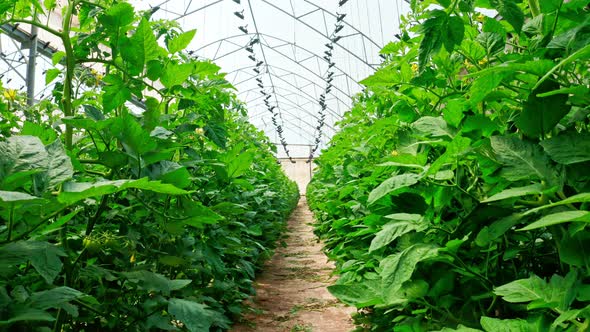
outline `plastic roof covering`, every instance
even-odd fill
[[[226,78],[236,87],[238,96],[247,104],[250,121],[265,132],[279,146],[282,136],[291,157],[308,157],[318,137],[322,148],[337,130],[335,123],[352,104],[352,97],[363,88],[358,82],[372,73],[380,64],[379,50],[398,33],[399,17],[408,11],[406,0],[146,0],[130,0],[137,9],[157,8],[152,18],[175,19],[184,30],[197,29],[197,35],[187,49],[196,56],[213,60],[227,73]],[[6,36],[0,35],[0,46],[7,57],[0,57],[0,73],[5,73],[4,85],[19,89],[24,86],[26,52],[22,50]],[[326,92],[327,78],[330,71],[334,72],[330,90],[325,99],[326,109],[322,111],[320,96]],[[275,125],[261,89],[269,96],[268,104],[278,110]],[[50,60],[37,60],[37,73],[51,67]],[[36,97],[48,96],[48,88],[37,83]],[[338,14],[347,14],[342,21],[343,28],[334,35]],[[340,37],[331,50],[326,46],[335,36]],[[254,38],[259,40],[250,51],[246,48]],[[320,127],[320,115],[325,112],[325,124]],[[278,157],[287,157],[285,151],[280,146]],[[332,54],[328,61],[325,57],[327,50]],[[13,78],[13,83],[6,84],[7,77]],[[277,125],[282,128],[282,135],[277,130]],[[335,65],[329,70],[329,61]],[[258,68],[260,75],[253,70]]]

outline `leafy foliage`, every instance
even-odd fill
[[[387,59],[380,69],[362,82],[367,88],[339,124],[342,129],[317,161],[318,168],[308,189],[308,200],[316,215],[316,233],[325,240],[327,255],[337,263],[338,281],[328,289],[342,301],[360,309],[355,318],[360,331],[583,331],[590,327],[590,280],[589,225],[590,179],[588,150],[590,101],[587,91],[590,80],[587,46],[587,1],[520,1],[506,0],[440,1],[411,1],[412,12],[405,17],[401,40],[388,44],[381,52]],[[481,9],[496,9],[499,17],[487,17]]]
[[[269,257],[298,198],[297,186],[280,171],[268,139],[244,119],[244,109],[216,64],[193,59],[183,51],[194,37],[195,31],[182,32],[171,22],[149,20],[149,13],[140,13],[123,0],[68,1],[64,6],[64,30],[55,31],[62,40],[65,50],[54,55],[54,65],[64,60],[65,66],[47,71],[48,80],[61,79],[53,92],[55,100],[27,108],[21,96],[8,90],[0,104],[0,211],[0,329],[14,331],[146,331],[151,330],[224,331],[243,310],[243,301],[254,292],[252,282],[261,263]],[[34,10],[55,10],[55,2],[19,1],[1,2],[0,15],[3,21],[10,22],[28,18]],[[81,24],[75,31],[68,30],[74,15]],[[132,106],[131,102],[144,104],[142,109]]]

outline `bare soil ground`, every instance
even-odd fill
[[[252,313],[246,314],[243,322],[237,324],[232,328],[231,332],[293,332],[297,331],[308,332],[347,332],[355,329],[350,316],[355,310],[339,302],[328,292],[327,288],[334,280],[331,274],[333,266],[322,252],[322,244],[318,243],[312,229],[313,216],[308,207],[305,197],[302,197],[288,224],[286,247],[278,249],[272,259],[268,262],[256,281],[257,296],[248,303],[252,308]]]

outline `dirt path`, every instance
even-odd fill
[[[306,332],[348,332],[354,329],[350,316],[354,309],[341,304],[325,289],[334,280],[331,274],[333,266],[322,252],[322,244],[317,242],[312,229],[313,216],[308,207],[305,197],[302,197],[296,209],[288,222],[287,247],[278,249],[273,257],[266,265],[263,272],[258,276],[255,286],[258,294],[253,300],[254,313],[246,315],[245,321],[233,327],[232,332],[293,332],[297,331]]]

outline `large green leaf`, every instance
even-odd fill
[[[506,319],[504,320],[495,318],[487,317],[482,317],[480,322],[485,332],[538,332],[537,328],[525,320],[519,319]]]
[[[545,298],[548,296],[547,291],[547,283],[542,279],[535,275],[530,276],[532,277],[525,279],[516,280],[494,289],[495,294],[502,297],[504,301],[514,303],[529,302]]]
[[[477,78],[473,83],[470,89],[470,102],[473,104],[479,103],[495,89],[497,88],[507,74],[504,72],[500,72],[498,73],[494,73],[494,75],[482,75]]]
[[[478,246],[482,247],[486,247],[492,242],[502,237],[508,230],[512,229],[515,225],[519,223],[522,217],[521,214],[516,213],[509,216],[500,219],[494,222],[489,226],[484,226],[479,232],[476,237],[475,242]]]
[[[115,74],[110,74],[105,76],[103,80],[106,83],[103,88],[104,93],[102,97],[102,101],[103,109],[104,113],[107,113],[122,105],[127,101],[131,99],[131,92],[124,80],[119,76]]]
[[[24,309],[13,312],[9,319],[0,321],[0,326],[5,325],[10,325],[19,321],[26,322],[37,322],[44,321],[48,322],[55,321],[55,317],[49,313],[43,310],[31,308],[26,308]]]
[[[516,280],[502,286],[494,288],[494,293],[499,296],[505,301],[513,303],[531,302],[528,306],[528,310],[539,308],[557,308],[564,310],[569,307],[575,298],[576,292],[572,291],[574,286],[577,282],[577,273],[573,269],[565,278],[558,275],[553,275],[549,283],[535,275],[525,279]]]
[[[151,191],[164,194],[175,195],[182,195],[190,193],[190,192],[180,189],[170,184],[165,184],[158,181],[150,181],[146,178],[135,180],[126,180],[104,181],[92,183],[68,182],[64,183],[63,190],[58,196],[58,201],[68,205],[72,204],[80,200],[92,197],[115,193],[121,191],[132,188]]]
[[[492,147],[497,160],[504,166],[501,172],[501,176],[511,181],[516,181],[528,179],[538,179],[546,181],[551,184],[556,183],[556,171],[550,162],[550,160],[538,144],[522,140],[514,136],[495,136],[490,138]]]
[[[113,35],[118,36],[120,33],[120,29],[129,25],[133,22],[135,14],[133,6],[128,3],[122,2],[124,3],[118,3],[113,6],[111,6],[105,11],[103,15],[99,17],[99,22]],[[110,42],[116,42],[115,40]]]
[[[590,232],[584,231],[571,235],[567,232],[565,232],[562,238],[559,242],[559,257],[562,262],[570,265],[582,268],[590,266],[590,249],[587,244],[590,243]]]
[[[395,303],[399,298],[399,292],[403,290],[403,284],[410,279],[418,263],[425,260],[438,256],[439,248],[431,244],[418,243],[407,248],[401,252],[387,257],[380,262],[383,294],[383,299],[385,303]]]
[[[378,186],[369,193],[367,204],[372,204],[381,198],[387,195],[394,195],[402,190],[415,184],[420,180],[421,176],[417,174],[408,173],[410,174],[406,174],[396,175],[384,181]]]
[[[186,81],[193,72],[194,68],[194,64],[190,63],[177,64],[175,63],[169,63],[165,68],[160,80],[165,87],[170,88],[176,85],[180,85]]]
[[[143,17],[141,21],[137,27],[134,34],[123,43],[121,50],[121,55],[129,64],[130,73],[137,75],[142,73],[145,65],[149,61],[157,58],[160,52],[160,48],[148,21]]]
[[[191,30],[186,32],[185,32],[171,38],[171,39],[167,40],[167,46],[170,53],[175,53],[185,49],[190,43],[194,37],[196,32],[196,30]]]
[[[11,136],[5,141],[0,143],[0,183],[8,176],[15,173],[33,170],[47,171],[49,164],[49,155],[40,139],[34,136]]]
[[[517,4],[516,0],[490,0],[490,4],[495,8],[502,17],[504,19],[514,28],[517,33],[521,33],[520,32],[524,23],[524,14]]]
[[[430,17],[422,25],[423,38],[419,50],[419,65],[421,70],[424,68],[431,55],[439,50],[442,44],[448,52],[452,52],[457,45],[460,45],[463,40],[465,29],[463,21],[460,16],[449,16],[444,10],[434,10],[430,12]]]
[[[362,282],[356,282],[352,284],[337,284],[328,287],[329,292],[344,303],[360,308],[380,304],[382,301],[377,291],[379,287],[378,282],[370,280],[366,280]]]
[[[569,113],[570,108],[567,104],[568,98],[567,94],[558,94],[541,98],[536,95],[559,89],[560,85],[556,81],[550,80],[545,80],[539,87],[532,91],[523,106],[523,110],[515,122],[516,126],[524,133],[528,136],[533,137],[543,136],[550,132],[559,122],[565,115]]]
[[[208,331],[212,323],[211,314],[203,304],[187,300],[174,298],[169,301],[168,308],[168,312],[184,324],[189,331],[194,332],[201,332]]]
[[[590,202],[590,193],[579,193],[581,194],[574,195],[563,200],[548,204],[532,209],[530,209],[522,214],[527,215],[535,213],[541,210],[561,205],[565,205],[575,203],[585,203]]]
[[[224,217],[216,213],[211,209],[205,206],[198,202],[192,202],[183,210],[185,218],[181,221],[185,224],[193,227],[202,228],[206,224],[213,224],[219,221],[224,219]]]
[[[0,248],[0,262],[6,266],[14,266],[25,262],[30,261],[35,269],[45,280],[48,284],[52,284],[61,271],[63,265],[58,256],[65,256],[65,254],[61,249],[54,245],[46,242],[30,241],[18,241],[6,245]]]
[[[446,136],[452,138],[454,137],[454,133],[452,129],[448,127],[446,121],[441,117],[435,117],[425,116],[412,123],[412,128],[420,135],[428,137],[442,137]]]
[[[159,292],[164,295],[169,296],[171,292],[185,287],[192,282],[190,279],[181,279],[171,280],[160,274],[148,271],[142,270],[141,271],[125,272],[122,273],[130,282],[135,283],[142,289],[149,292]]]
[[[179,188],[184,189],[192,184],[191,175],[189,171],[178,163],[166,160],[164,160],[157,163],[150,165],[149,169],[150,171],[150,178],[157,180],[161,180],[162,182],[171,184]]]
[[[382,230],[377,233],[375,237],[371,242],[369,252],[374,251],[386,246],[399,237],[412,231],[420,231],[426,229],[428,226],[421,215],[413,214],[400,213],[398,214],[388,215],[387,218],[394,220],[388,223],[383,226]]]
[[[19,135],[26,136],[35,136],[40,138],[43,144],[49,144],[53,142],[57,139],[57,135],[55,131],[51,128],[47,128],[41,125],[27,121],[25,121],[22,129]]]
[[[486,199],[481,201],[482,203],[486,203],[512,198],[520,197],[528,195],[532,195],[541,194],[544,188],[542,184],[537,183],[527,186],[507,189],[490,197]]]
[[[254,151],[250,150],[244,150],[244,144],[237,144],[230,150],[219,159],[226,164],[225,170],[228,178],[237,178],[245,174],[251,167],[254,161],[255,156]]]
[[[60,140],[57,140],[46,147],[47,149],[49,160],[47,174],[43,177],[49,187],[53,187],[73,177],[74,172],[71,160],[67,154],[63,145]]]
[[[550,226],[568,222],[572,222],[577,221],[586,222],[590,223],[590,212],[586,211],[565,211],[547,215],[537,221],[530,224],[518,230],[520,231],[531,230]]]
[[[419,66],[421,71],[425,67],[430,58],[431,54],[439,50],[443,42],[443,33],[445,33],[444,27],[446,24],[448,16],[444,10],[435,10],[430,14],[431,16],[422,25],[423,38],[420,45],[419,52]]]
[[[58,308],[62,304],[84,296],[83,292],[76,290],[69,287],[61,286],[50,290],[33,293],[28,300],[28,305],[35,308],[41,309]]]
[[[567,132],[540,142],[541,146],[545,149],[546,153],[556,162],[567,165],[580,162],[589,161],[590,159],[590,133],[585,133]]]
[[[2,205],[17,204],[22,204],[34,202],[41,203],[46,201],[42,198],[30,195],[25,193],[10,191],[0,191],[0,204]],[[2,204],[1,203],[6,203]]]
[[[151,137],[149,132],[143,129],[136,119],[128,114],[124,116],[113,119],[110,129],[114,136],[118,138],[127,152],[133,156],[142,155],[155,149],[157,145],[153,138]]]

